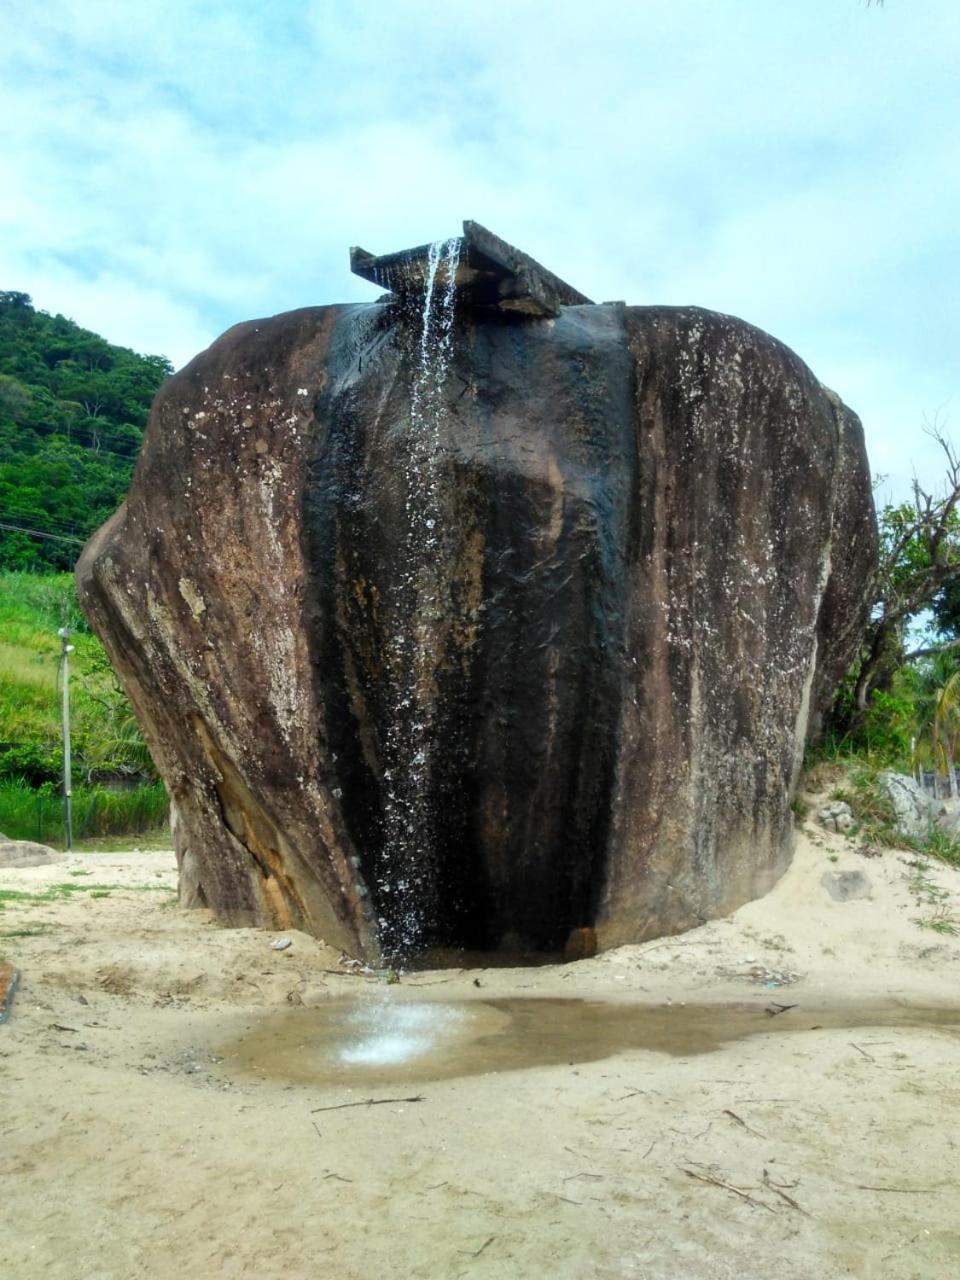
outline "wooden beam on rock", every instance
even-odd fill
[[[496,236],[478,223],[469,220],[464,222],[455,286],[472,308],[489,308],[540,318],[555,317],[564,305],[592,305],[591,300],[544,267],[533,258]],[[422,292],[426,284],[430,244],[379,256],[357,247],[350,249],[351,271],[399,296]]]

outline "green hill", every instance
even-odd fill
[[[63,316],[36,310],[28,294],[0,291],[0,829],[9,836],[56,843],[61,833],[58,791],[62,768],[58,627],[67,625],[75,651],[70,662],[76,834],[102,841],[104,835],[155,830],[165,821],[167,802],[124,695],[117,686],[105,654],[79,610],[70,572],[87,537],[116,510],[126,492],[152,400],[171,367],[168,360],[115,346]]]
[[[152,400],[160,384],[173,370],[162,356],[145,356],[111,344],[65,317],[36,310],[28,294],[0,291],[0,569],[71,570],[84,540],[115,510],[125,495]]]

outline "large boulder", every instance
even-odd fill
[[[946,809],[944,804],[928,795],[913,778],[890,770],[884,770],[877,775],[878,786],[889,801],[894,815],[894,827],[900,835],[912,840],[924,840],[928,838],[932,829]]]
[[[488,308],[460,315],[435,386],[424,391],[416,316],[387,303],[307,309],[235,327],[160,389],[126,506],[90,540],[77,570],[82,602],[121,676],[174,802],[184,901],[208,905],[227,923],[303,929],[368,960],[428,946],[561,948],[573,930],[589,931],[602,947],[692,927],[770,889],[792,853],[790,800],[805,740],[851,658],[864,622],[877,537],[860,423],[787,347],[737,319],[692,308],[558,305],[556,319],[513,318]]]

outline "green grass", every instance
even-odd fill
[[[90,694],[98,695],[110,680],[99,641],[92,635],[79,609],[71,575],[42,575],[1,571],[0,576],[0,741],[20,741],[30,737],[56,743],[60,732],[60,713],[56,687],[60,642],[56,630],[65,623],[70,628],[77,687],[75,694],[78,717],[85,721],[90,717]]]
[[[0,571],[0,743],[15,744],[14,750],[0,752],[0,830],[9,837],[63,847],[63,803],[59,793],[61,758],[61,700],[58,683],[59,627],[65,624],[71,631],[71,703],[73,759],[73,848],[106,850],[131,848],[134,844],[169,847],[167,796],[155,773],[125,697],[119,689],[99,640],[92,634],[80,610],[71,575]],[[151,779],[131,790],[110,790],[87,782],[101,770]]]
[[[72,575],[0,571],[0,743],[16,744],[16,752],[0,752],[0,778],[22,776],[35,785],[60,779],[61,707],[58,680],[60,650],[59,627],[67,625],[75,652],[70,657],[71,719],[75,782],[83,782],[93,769],[156,776],[125,696],[118,686],[105,653],[80,612]]]
[[[934,825],[921,851],[926,853],[952,866],[960,868],[960,842]]]
[[[918,917],[913,920],[919,927],[927,929],[942,935],[955,936],[960,936],[960,920],[952,916],[945,909],[940,908],[929,917]]]
[[[951,896],[949,892],[936,884],[929,876],[929,863],[918,857],[909,864],[909,874],[906,878],[908,888],[914,897],[918,907],[929,909],[929,914],[911,918],[917,926],[943,935],[960,936],[960,921],[952,913],[947,905]]]
[[[114,891],[127,892],[152,892],[175,893],[175,889],[165,885],[125,885],[113,883],[101,884],[79,884],[71,882],[63,882],[38,891],[0,889],[0,910],[4,910],[7,905],[36,906],[63,901],[78,893],[88,893],[92,897],[102,898]]]
[[[94,849],[105,848],[104,837],[127,837],[124,847],[130,847],[130,837],[150,833],[163,832],[170,804],[162,783],[154,783],[123,791],[113,791],[102,788],[79,788],[74,791],[72,809],[75,846],[85,844]],[[10,839],[27,840],[56,845],[63,840],[63,800],[58,794],[35,790],[20,780],[0,781],[0,828]]]
[[[855,832],[870,842],[881,846],[910,849],[917,853],[960,868],[960,841],[943,831],[933,821],[923,838],[911,838],[903,835],[896,829],[896,810],[888,794],[878,781],[877,770],[857,758],[847,764],[845,785],[835,788],[831,793],[831,799],[844,801],[849,804],[857,824]]]
[[[791,809],[798,822],[802,822],[809,816],[810,808],[809,802],[800,795],[796,795],[791,802]]]

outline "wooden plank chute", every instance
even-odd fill
[[[591,300],[524,253],[475,222],[464,221],[456,277],[456,286],[471,306],[518,313],[536,318],[551,318],[559,314],[561,306],[592,305]],[[358,247],[350,249],[351,271],[398,296],[422,292],[426,284],[431,245],[427,244],[384,255],[375,255]]]

